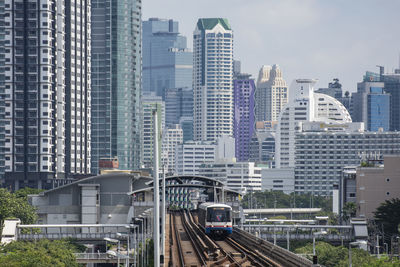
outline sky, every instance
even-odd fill
[[[153,17],[172,19],[179,22],[180,32],[188,38],[189,47],[192,48],[192,35],[198,18],[222,17],[228,19],[234,32],[234,60],[241,60],[242,72],[252,74],[253,78],[257,78],[258,72],[262,65],[278,64],[282,70],[284,78],[289,86],[294,79],[301,78],[315,78],[319,80],[316,87],[326,87],[333,78],[339,78],[345,91],[355,92],[358,84],[367,70],[378,72],[376,65],[385,66],[385,72],[390,72],[399,67],[400,41],[400,0],[142,0],[143,21]]]

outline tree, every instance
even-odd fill
[[[43,267],[47,266],[64,267],[76,267],[80,266],[76,261],[76,259],[73,253],[79,251],[73,244],[67,241],[63,240],[50,241],[45,239],[34,242],[18,241],[12,242],[5,246],[0,248],[0,266],[19,267]]]
[[[33,194],[39,194],[41,192],[46,191],[43,189],[39,189],[26,187],[18,190],[14,193],[17,198],[22,198],[26,200],[28,200],[27,196]]]
[[[8,218],[19,218],[23,224],[31,224],[36,222],[37,216],[35,208],[30,205],[24,197],[19,197],[15,194],[10,193],[7,189],[0,188],[0,226],[2,226],[5,219]]]
[[[400,223],[400,199],[398,198],[394,198],[390,200],[387,200],[384,202],[378,207],[374,213],[374,215],[376,222],[381,224],[383,225],[385,234],[389,235],[390,236],[398,234],[398,227]]]
[[[348,220],[356,215],[357,207],[357,205],[353,202],[347,202],[344,206],[342,210],[342,218],[344,221],[348,221]]]

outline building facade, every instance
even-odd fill
[[[165,115],[164,102],[160,96],[156,96],[154,92],[150,95],[142,95],[142,114],[143,118],[142,122],[141,145],[141,168],[153,168],[154,164],[153,162],[154,152],[154,119],[153,112],[157,112],[158,125],[158,129],[159,135],[158,134],[159,154],[159,166],[161,167],[162,160],[161,162],[162,135],[165,125]]]
[[[165,99],[165,94],[167,89],[188,87],[192,89],[193,54],[187,47],[187,42],[186,37],[179,34],[179,25],[177,21],[155,18],[151,18],[143,23],[143,92],[147,93],[154,92]]]
[[[197,175],[201,164],[210,162],[214,162],[216,153],[216,147],[214,143],[205,141],[201,142],[201,141],[189,141],[182,144],[176,146],[175,159],[175,173],[178,175]]]
[[[165,92],[165,113],[166,111],[165,120],[166,126],[174,125],[179,123],[180,119],[183,117],[193,117],[193,90],[189,87],[185,87],[181,88],[167,88]]]
[[[275,153],[276,167],[279,168],[295,167],[295,133],[301,131],[301,122],[319,121],[328,123],[330,122],[338,124],[351,122],[351,118],[350,115],[344,106],[337,100],[327,95],[314,93],[314,85],[317,80],[307,79],[297,79],[292,84],[290,88],[289,98],[289,102],[282,111],[279,118],[276,132]]]
[[[276,121],[278,118],[281,111],[288,101],[288,88],[285,81],[282,76],[282,71],[278,65],[269,66],[265,65],[259,70],[259,75],[257,81],[257,89],[255,94],[256,104],[255,112],[257,121]]]
[[[373,73],[367,72],[362,82],[358,83],[357,88],[357,92],[352,94],[353,104],[353,120],[356,122],[365,122],[365,128],[370,131],[377,131],[381,128],[385,131],[389,131],[390,121],[390,94],[384,93],[384,83],[380,81],[375,81],[375,76]]]
[[[199,19],[196,26],[193,36],[193,87],[194,109],[193,119],[194,127],[194,140],[203,141],[214,141],[221,135],[233,135],[233,85],[232,81],[233,77],[233,32],[227,20],[220,18],[210,18],[208,19]]]
[[[4,83],[2,87],[5,107],[2,113],[4,129],[4,145],[5,173],[4,186],[16,189],[23,187],[51,188],[56,180],[59,182],[75,175],[84,175],[90,173],[91,149],[90,145],[91,137],[91,77],[90,73],[91,61],[91,1],[48,1],[35,2],[6,0],[4,4],[3,23],[4,36],[1,57],[4,61]]]
[[[400,132],[373,132],[363,131],[360,123],[345,124],[340,127],[339,125],[323,126],[314,123],[315,127],[296,134],[295,153],[295,191],[300,194],[305,193],[327,196],[331,195],[334,185],[339,185],[344,167],[351,165],[359,165],[363,155],[381,156],[388,154],[400,154]]]
[[[163,131],[162,142],[162,157],[163,169],[167,174],[171,175],[175,174],[175,156],[176,146],[183,143],[183,133],[182,129],[179,124],[174,124],[176,125],[168,127]]]
[[[255,132],[254,132],[249,145],[249,161],[258,163],[259,164],[264,164],[270,168],[275,168],[275,140],[276,134],[275,130],[276,122],[256,122]]]
[[[395,155],[383,155],[383,164],[374,164],[375,160],[370,162],[368,167],[355,166],[346,168],[343,174],[343,186],[342,190],[343,198],[343,205],[348,202],[354,202],[357,206],[357,217],[364,217],[372,220],[374,216],[373,212],[386,200],[389,200],[397,197],[400,193],[400,154]]]
[[[295,177],[294,174],[294,168],[284,168],[278,169],[266,168],[262,168],[261,172],[262,178],[262,191],[268,190],[269,191],[281,191],[286,194],[290,194],[294,192]]]
[[[91,131],[92,139],[91,145],[92,149],[92,173],[97,174],[99,170],[98,163],[101,158],[118,158],[120,168],[125,170],[138,168],[140,163],[140,139],[141,82],[141,0],[124,0],[120,1],[101,0],[92,2],[91,14],[92,30],[92,69],[92,127]]]
[[[235,147],[235,151],[236,157],[238,161],[245,161],[249,160],[249,147],[250,141],[254,131],[255,125],[255,116],[254,112],[255,106],[254,101],[255,87],[254,80],[250,78],[250,75],[244,74],[237,74],[233,82],[234,86],[234,127]]]
[[[231,161],[225,162],[215,161],[217,162],[202,164],[199,170],[199,175],[212,178],[222,182],[230,189],[234,190],[243,194],[254,191],[261,191],[261,167],[256,167],[254,162],[239,162]]]

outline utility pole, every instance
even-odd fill
[[[161,216],[162,220],[161,247],[161,252],[162,262],[160,263],[164,264],[165,250],[165,236],[166,224],[165,226],[166,220],[166,194],[165,189],[166,191],[165,172],[165,166],[163,163],[162,167],[163,169],[162,188],[162,212]]]
[[[153,167],[153,183],[154,205],[154,230],[153,228],[154,234],[153,238],[154,244],[154,266],[160,266],[160,220],[159,222],[160,216],[160,210],[159,181],[159,161],[158,163],[159,158],[158,129],[158,121],[157,110],[153,110],[153,129],[154,137],[153,148],[154,152],[153,159],[154,166]]]

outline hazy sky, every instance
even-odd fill
[[[188,38],[190,48],[192,48],[192,34],[198,18],[215,17],[223,17],[228,19],[234,32],[234,58],[242,61],[242,72],[251,73],[255,79],[262,64],[268,65],[277,64],[281,66],[284,77],[289,85],[295,78],[313,78],[320,79],[316,87],[327,87],[327,83],[334,78],[339,78],[345,90],[355,91],[357,82],[361,81],[362,77],[366,70],[378,71],[375,65],[383,65],[388,73],[399,66],[400,39],[400,0],[216,0],[143,0],[143,20],[153,17],[173,19],[179,22],[180,32]]]

